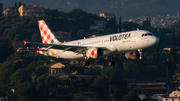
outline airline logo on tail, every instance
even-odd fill
[[[41,35],[42,43],[47,44],[61,44],[56,38],[45,22],[44,20],[40,20],[39,22],[38,20],[38,23]]]

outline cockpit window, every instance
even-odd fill
[[[147,34],[142,34],[142,37],[147,36],[152,36],[154,34],[150,33],[145,33]]]

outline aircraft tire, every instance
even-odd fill
[[[111,66],[115,66],[116,64],[116,62],[115,61],[112,61],[108,62],[108,65]]]

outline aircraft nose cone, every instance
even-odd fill
[[[154,35],[153,44],[155,44],[159,43],[159,38],[155,36]]]
[[[159,43],[159,39],[160,38],[156,37],[156,44]]]

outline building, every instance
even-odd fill
[[[66,74],[62,72],[62,68],[64,68],[66,66],[61,63],[57,63],[51,66],[51,74],[49,74],[55,77],[61,78],[68,77],[68,75],[64,75]]]
[[[20,16],[24,17],[22,16],[27,16],[31,17],[36,16],[44,16],[45,15],[44,10],[45,8],[43,6],[37,5],[32,6],[30,5],[21,5],[18,9],[18,11],[20,15]]]
[[[128,83],[127,87],[129,88],[127,89],[137,92],[139,94],[144,94],[148,91],[149,91],[159,94],[165,94],[167,91],[166,83],[165,82],[161,82],[147,81],[141,81],[137,82],[139,81],[136,82]]]
[[[87,92],[82,92],[81,94],[85,101],[96,101],[96,93],[94,92],[89,92],[91,91]]]
[[[7,7],[3,12],[4,16],[9,15],[14,15],[18,13],[15,7]]]
[[[111,13],[99,12],[99,16],[102,17],[106,18],[107,20],[111,20],[110,19],[115,17],[115,14],[113,13]]]
[[[176,91],[171,91],[173,92],[168,95],[166,95],[164,96],[162,101],[180,101],[180,93],[177,89]]]
[[[174,82],[180,82],[180,73],[174,73],[176,74],[172,76]]]
[[[70,32],[58,31],[54,33],[55,37],[61,42],[67,41],[66,42],[71,40],[71,33]]]
[[[95,24],[94,25],[90,25],[90,30],[95,30],[93,29],[104,31],[105,27],[106,29],[107,21],[105,20],[98,20],[94,21]]]

